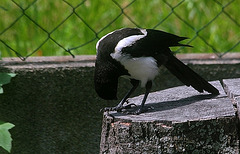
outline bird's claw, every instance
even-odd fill
[[[125,102],[127,103],[125,104],[129,104],[130,103],[128,98]]]
[[[151,106],[147,106],[149,107],[138,108],[137,110],[133,111],[126,111],[123,113],[133,115],[138,115],[142,113],[146,112],[150,110],[153,110],[155,108]]]
[[[106,107],[101,109],[100,112],[105,112],[114,111],[121,112],[127,114],[139,115],[140,114],[149,110],[153,110],[155,108],[151,106],[147,106],[142,108],[141,107],[136,110],[132,109],[132,107],[137,107],[137,105],[133,103],[128,104],[129,103],[129,101],[126,106],[122,106],[118,105],[120,106],[110,107]],[[129,110],[130,109],[132,110]]]
[[[137,105],[133,103],[128,104],[129,102],[127,104],[129,105],[124,106],[123,109],[129,109],[133,107],[131,106],[137,107]]]
[[[119,106],[111,107],[107,107],[100,109],[100,112],[104,112],[113,111],[122,112],[123,109],[129,109],[133,107],[134,105],[136,108],[137,105],[133,103],[132,103],[128,104],[129,102],[127,104],[129,105],[123,106]]]

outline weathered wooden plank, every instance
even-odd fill
[[[146,104],[155,108],[139,115],[128,115],[123,113],[109,112],[110,116],[106,113],[104,113],[100,149],[100,153],[170,153],[195,152],[200,153],[205,152],[226,153],[224,152],[235,153],[238,151],[238,143],[236,120],[235,112],[232,103],[223,90],[220,82],[212,82],[220,91],[220,96],[213,97],[206,93],[200,94],[190,87],[182,86],[168,89],[156,92],[150,94]],[[129,100],[130,103],[134,103],[139,105],[143,96],[139,96]]]
[[[233,79],[223,79],[224,89],[229,97],[231,98],[235,98],[240,97],[240,78],[237,78]]]
[[[233,104],[236,108],[237,110],[237,114],[240,121],[240,78],[236,78],[234,79],[225,79],[223,80],[224,88],[225,91],[229,97],[230,98],[231,98]]]

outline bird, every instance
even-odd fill
[[[181,37],[164,31],[152,29],[132,28],[121,28],[107,34],[101,38],[99,40],[96,44],[96,52],[97,52],[95,64],[94,81],[95,90],[99,97],[106,100],[113,100],[117,99],[118,77],[124,77],[130,80],[132,87],[126,94],[117,106],[103,108],[103,111],[121,111],[125,108],[124,104],[139,85],[143,88],[145,88],[145,93],[140,106],[132,113],[137,115],[147,111],[144,107],[147,97],[151,90],[154,78],[158,75],[160,66],[164,66],[184,84],[192,87],[196,90],[201,93],[205,91],[214,95],[218,95],[219,91],[207,81],[182,62],[178,59],[170,49],[170,47],[178,46],[193,47],[189,45],[179,43],[179,42],[189,38],[185,37]]]

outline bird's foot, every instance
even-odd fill
[[[141,107],[136,110],[132,111],[134,110],[130,111],[129,110],[124,112],[124,113],[134,115],[138,115],[142,113],[146,112],[150,110],[153,110],[155,108],[151,106],[146,106],[148,107]]]
[[[118,105],[114,107],[106,107],[101,109],[100,112],[113,111],[122,112],[122,110],[127,109],[129,109],[133,107],[134,105],[135,107],[137,106],[133,103],[128,104],[128,101],[126,106],[120,105]]]

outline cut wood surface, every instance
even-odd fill
[[[236,97],[239,93],[239,90],[232,88],[240,82],[240,78],[231,80],[224,80],[225,90],[223,88],[222,84],[218,81],[211,82],[221,93],[217,96],[213,96],[207,93],[199,93],[191,87],[181,86],[168,89],[156,92],[150,93],[145,106],[150,108],[148,111],[139,115],[131,115],[114,111],[107,113],[106,111],[104,114],[100,147],[100,153],[170,153],[195,152],[200,153],[204,152],[225,153],[238,153],[239,148],[238,119],[236,115],[236,106],[233,105],[232,101],[224,91],[230,90]],[[129,99],[129,103],[135,103],[136,105],[140,105],[143,95]],[[135,110],[137,108],[133,107],[131,110]]]

